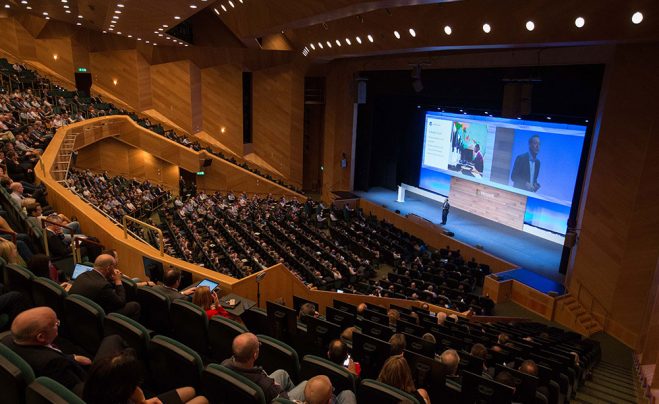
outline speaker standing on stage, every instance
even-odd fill
[[[442,206],[442,220],[441,224],[444,225],[446,224],[450,206],[448,198],[447,197]]]

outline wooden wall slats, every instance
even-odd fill
[[[239,66],[227,64],[201,70],[202,83],[201,88],[203,112],[203,130],[213,138],[221,143],[239,156],[243,156],[243,117],[242,102],[243,98],[242,77],[242,70]],[[223,134],[221,128],[225,129]]]

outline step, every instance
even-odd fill
[[[615,403],[612,401],[608,401],[608,402],[598,398],[593,397],[577,392],[576,398],[570,400],[570,404],[577,403],[594,404],[611,403]]]
[[[620,377],[625,377],[634,378],[634,373],[630,370],[623,370],[614,368],[610,368],[597,366],[592,373],[597,374],[606,374],[615,376]]]
[[[606,361],[601,360],[598,364],[597,367],[599,368],[600,366],[605,367],[617,369],[621,371],[628,372],[632,373],[632,371],[629,367],[623,366],[622,366]]]
[[[587,380],[584,384],[584,386],[596,388],[598,386],[611,389],[619,392],[622,394],[635,395],[635,392],[633,384],[621,384],[604,381]]]
[[[636,398],[635,394],[629,394],[619,393],[614,390],[605,388],[598,388],[591,386],[585,386],[579,389],[579,393],[591,396],[592,397],[597,397],[606,400],[612,400],[617,403],[629,403],[636,404]]]
[[[603,381],[616,382],[622,385],[630,385],[634,379],[630,376],[626,375],[620,375],[613,373],[605,373],[601,372],[593,371],[593,376],[592,380],[599,382],[601,378],[605,380]]]

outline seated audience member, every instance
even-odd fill
[[[396,327],[397,322],[400,317],[400,312],[399,314],[398,310],[393,309],[389,309],[387,313],[388,318],[390,327],[395,329]]]
[[[437,319],[437,324],[440,325],[444,325],[445,322],[447,318],[447,314],[444,312],[440,312],[442,311],[438,312],[436,317]]]
[[[308,302],[301,305],[300,308],[298,315],[298,321],[304,322],[303,318],[305,317],[303,316],[309,316],[317,318],[319,317],[319,313],[317,312],[315,307],[314,304]]]
[[[14,291],[10,291],[2,284],[0,284],[0,314],[6,314],[11,322],[17,315],[25,310],[29,307],[29,302],[20,292]]]
[[[403,391],[413,396],[421,403],[430,404],[430,399],[426,389],[416,389],[413,379],[411,370],[406,360],[403,356],[392,356],[386,360],[378,376],[377,380],[388,385]]]
[[[511,373],[507,371],[503,371],[499,372],[496,376],[494,380],[499,383],[503,384],[513,389],[513,394],[514,394],[517,386],[516,385],[515,380]],[[517,402],[513,399],[513,403]]]
[[[489,369],[487,364],[488,356],[488,350],[483,344],[477,343],[472,346],[470,351],[470,355],[477,358],[482,359],[483,365],[482,376],[487,378],[492,379],[493,374],[495,368]]]
[[[16,317],[11,326],[11,334],[1,341],[25,360],[30,365],[37,376],[47,376],[57,381],[66,387],[72,389],[84,381],[87,375],[85,368],[93,362],[86,356],[65,353],[53,344],[58,335],[59,321],[54,311],[47,307],[37,307],[23,312]],[[120,336],[113,335],[104,338],[96,354],[94,361],[100,360],[104,357],[116,355],[124,349],[124,343]]]
[[[368,308],[368,307],[366,303],[360,303],[357,307],[357,311],[356,315],[359,317],[363,316],[364,311]]]
[[[27,262],[27,268],[36,276],[50,279],[57,283],[68,292],[73,284],[65,281],[62,283],[63,275],[61,280],[60,274],[55,266],[51,262],[48,256],[44,254],[36,254]]]
[[[353,334],[355,330],[355,328],[353,325],[352,327],[348,327],[344,330],[342,332],[340,336],[341,340],[345,341],[352,342],[353,338]]]
[[[209,319],[215,315],[219,315],[226,318],[231,318],[228,312],[220,305],[218,296],[215,292],[211,292],[208,286],[202,286],[201,287],[197,287],[192,298],[192,302],[202,308],[206,313]]]
[[[360,373],[360,368],[359,363],[353,361],[353,360],[348,353],[348,346],[344,342],[339,339],[336,339],[330,342],[327,354],[329,360],[334,363],[338,365],[346,367],[353,374],[358,378]],[[348,365],[346,366],[344,362],[348,359]]]
[[[436,340],[435,336],[431,333],[425,333],[422,335],[422,339],[426,341],[433,343],[431,344],[436,344]]]
[[[323,374],[310,378],[306,383],[304,391],[304,399],[303,404],[352,404],[357,402],[355,395],[352,391],[348,390],[341,391],[337,396],[333,396],[333,387],[329,378]]]
[[[95,259],[93,270],[83,273],[76,279],[71,288],[70,294],[80,294],[92,300],[101,306],[106,313],[115,312],[125,315],[135,320],[139,320],[140,310],[140,306],[138,302],[126,302],[126,292],[121,280],[122,273],[116,269],[116,263],[113,256],[106,254],[101,254]]]
[[[518,369],[519,371],[538,378],[538,371],[539,373],[538,367],[534,360],[524,360],[520,365]],[[537,392],[543,395],[547,398],[550,396],[548,387],[544,385],[537,387]]]
[[[0,215],[0,230],[4,230],[4,233],[0,233],[0,237],[6,240],[12,240],[12,236],[16,236],[16,244],[17,250],[22,259],[26,262],[30,260],[34,254],[34,247],[32,241],[28,235],[24,233],[18,233],[12,229],[8,222]]]
[[[163,284],[154,286],[153,289],[165,295],[172,301],[178,299],[190,300],[190,296],[194,293],[196,288],[192,287],[181,292],[179,290],[181,279],[181,271],[175,268],[171,268],[164,273]]]
[[[11,264],[17,264],[25,267],[25,262],[19,254],[16,245],[10,241],[0,238],[0,256],[6,263]]]
[[[447,379],[458,380],[458,367],[460,362],[460,358],[456,350],[452,349],[447,349],[441,354],[439,358],[440,362],[444,365]]]
[[[292,382],[289,375],[285,370],[279,369],[273,372],[269,375],[260,367],[254,365],[259,355],[259,349],[260,343],[255,335],[251,333],[244,333],[234,338],[232,345],[233,356],[223,361],[222,365],[242,375],[258,385],[263,390],[265,397],[267,403],[278,397],[285,398],[293,400],[304,401],[304,391],[306,382],[302,382],[296,387]]]
[[[146,399],[143,391],[139,386],[145,376],[142,364],[137,359],[132,351],[128,349],[118,355],[104,358],[93,364],[89,372],[89,376],[84,386],[82,397],[87,403],[102,404],[143,404],[159,404],[178,403],[207,404],[208,400],[202,396],[197,396],[193,387],[182,387],[165,393],[150,399]]]
[[[404,334],[400,333],[395,333],[390,337],[389,341],[391,348],[390,352],[390,356],[398,356],[403,355],[404,351],[406,348],[406,339]]]

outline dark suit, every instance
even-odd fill
[[[71,249],[67,247],[66,243],[64,241],[64,235],[55,233],[50,230],[47,230],[47,239],[49,251],[51,257],[58,258],[64,257],[71,254]]]
[[[480,150],[478,153],[477,151],[473,159],[474,168],[480,173],[483,173],[484,167],[484,162],[482,154],[481,155]]]
[[[123,285],[112,285],[102,274],[95,270],[91,270],[80,275],[74,282],[69,294],[78,294],[86,297],[92,300],[101,306],[106,313],[117,312],[128,316],[136,320],[139,319],[140,306],[137,302],[126,302],[126,293]]]
[[[167,287],[163,285],[157,285],[152,287],[152,289],[165,296],[171,301],[173,301],[177,299],[180,299],[189,300],[189,297],[179,292],[173,288]]]
[[[530,175],[530,164],[529,166],[530,156],[528,152],[518,156],[515,161],[511,175],[514,187],[533,192],[537,190],[533,188],[532,189],[527,188],[526,183],[530,183],[532,187],[534,187],[537,182],[541,164],[539,159],[535,158],[535,164],[534,177],[531,182]]]
[[[46,346],[28,345],[30,346],[14,344],[11,334],[1,341],[3,343],[22,358],[30,365],[37,376],[46,376],[51,378],[60,383],[69,389],[72,389],[86,378],[86,372],[79,363],[73,359],[73,355],[68,355],[55,349]]]

